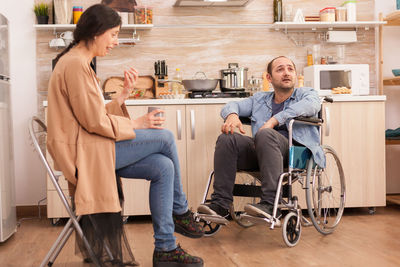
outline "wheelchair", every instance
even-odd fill
[[[326,167],[322,168],[315,163],[311,153],[306,147],[293,145],[292,132],[293,124],[304,124],[319,127],[320,139],[322,135],[322,126],[324,122],[320,112],[317,118],[300,117],[292,119],[289,123],[289,158],[288,169],[280,175],[274,205],[272,218],[259,217],[235,210],[233,203],[229,210],[230,216],[236,223],[245,228],[258,224],[268,224],[269,228],[282,227],[282,237],[287,246],[292,247],[298,244],[301,236],[302,227],[314,225],[317,231],[324,235],[331,234],[339,224],[344,210],[346,194],[345,185],[345,177],[341,163],[334,149],[329,146],[322,146],[326,159]],[[245,173],[249,178],[239,184],[236,177],[233,193],[235,204],[235,197],[251,198],[253,202],[261,196],[261,179],[259,171],[246,171],[238,170],[237,175]],[[196,213],[196,220],[203,225],[206,236],[211,236],[217,233],[222,225],[226,225],[228,221],[220,216]],[[305,192],[305,200],[309,217],[303,216],[298,197],[293,194],[293,186],[297,181]],[[212,201],[208,198],[214,175],[214,170],[209,175],[202,204]],[[283,223],[277,216],[278,208],[282,210]],[[328,103],[333,101],[329,98],[324,98]],[[242,123],[248,124],[248,120],[244,122],[241,117]],[[325,116],[329,121],[329,112]],[[329,127],[327,122],[327,133]]]

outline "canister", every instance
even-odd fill
[[[342,6],[346,7],[347,12],[347,21],[356,21],[356,1],[345,1],[342,5]]]
[[[346,21],[346,15],[347,9],[344,7],[336,7],[335,13],[335,17],[336,21]]]
[[[83,12],[83,7],[81,6],[73,6],[73,20],[74,24],[77,24],[78,21]]]
[[[335,7],[327,7],[319,11],[320,17],[320,21],[323,22],[335,22]]]

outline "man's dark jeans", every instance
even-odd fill
[[[215,174],[214,185],[214,192],[211,197],[213,202],[225,208],[229,208],[233,200],[233,189],[237,170],[260,170],[261,174],[262,194],[261,201],[266,202],[270,204],[274,203],[279,177],[288,163],[288,139],[277,131],[272,129],[263,129],[258,131],[255,137],[253,138],[236,133],[232,134],[221,134],[217,139],[214,157],[214,170]]]

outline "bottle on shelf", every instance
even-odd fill
[[[182,83],[182,77],[180,68],[176,68],[176,72],[174,78],[173,76],[173,80],[179,81],[181,82],[173,82],[172,85],[172,94],[182,94],[184,89]]]
[[[311,50],[309,48],[307,51],[307,66],[309,66],[313,65],[313,55]]]
[[[282,0],[274,0],[273,4],[274,10],[274,22],[281,22],[283,21],[282,17],[283,13],[282,6]]]

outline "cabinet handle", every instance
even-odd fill
[[[330,132],[330,112],[329,107],[325,106],[325,120],[326,124],[325,129],[325,136],[329,136]]]
[[[180,140],[181,140],[182,125],[181,110],[177,110],[177,139]]]
[[[190,110],[191,124],[191,139],[194,140],[195,138],[195,117],[194,110]]]

